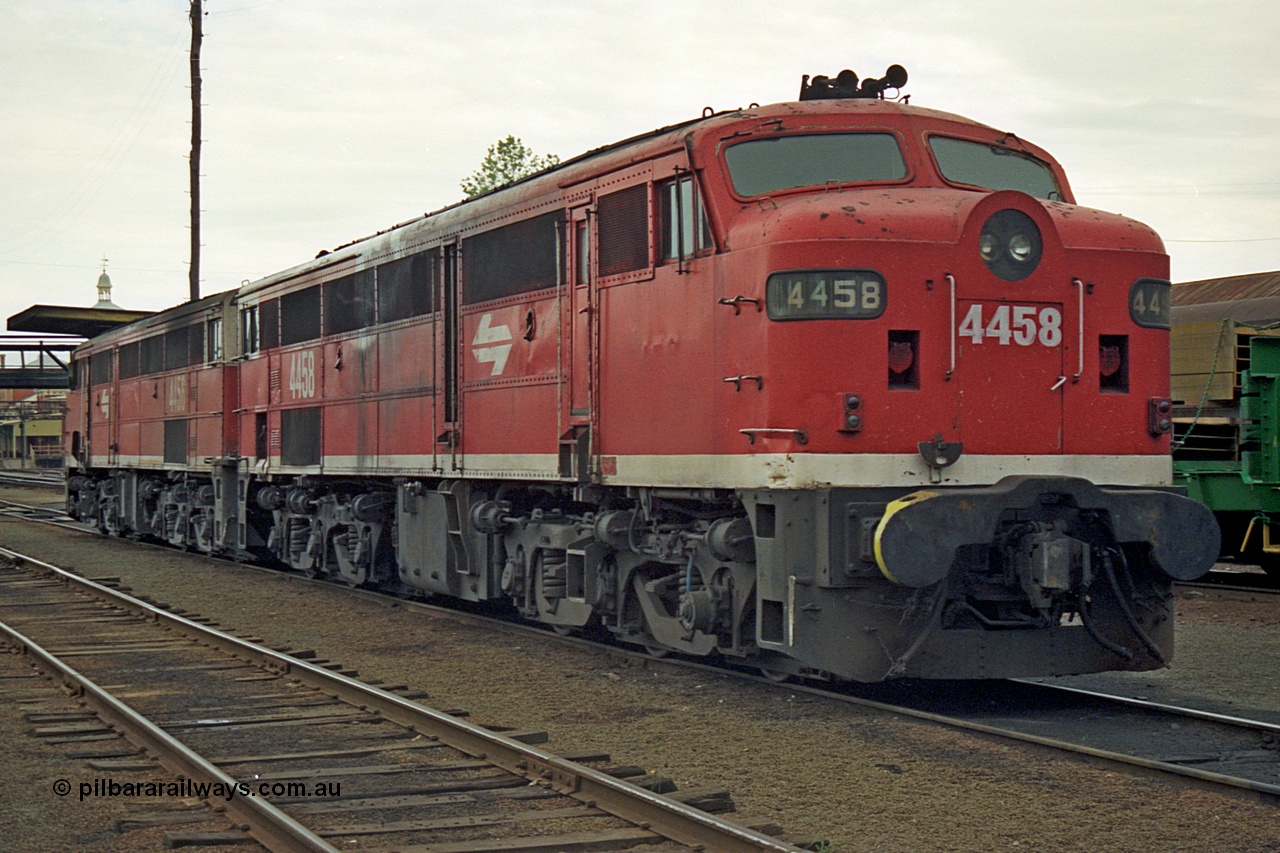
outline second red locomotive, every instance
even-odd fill
[[[1169,452],[1168,260],[1154,231],[1129,219],[1076,205],[1060,165],[1011,133],[883,97],[907,76],[896,66],[881,80],[805,78],[800,101],[713,115],[599,149],[502,189],[331,251],[301,266],[98,337],[80,350],[68,424],[70,512],[119,534],[142,534],[211,553],[264,558],[348,583],[477,601],[506,601],[523,615],[561,630],[598,629],[659,653],[723,656],[773,672],[853,679],[1005,677],[1160,667],[1172,655],[1172,582],[1204,573],[1218,552],[1218,531],[1208,510],[1172,491]]]

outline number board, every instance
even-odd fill
[[[766,289],[766,303],[769,317],[774,320],[826,319],[868,319],[878,317],[884,312],[886,296],[885,281],[879,273],[871,270],[806,270],[773,273],[768,279]]]
[[[1005,347],[1011,343],[1021,346],[1030,346],[1036,344],[1051,348],[1060,346],[1063,338],[1061,309],[1057,306],[1023,305],[985,305],[976,302],[969,307],[956,331],[958,337],[966,337],[975,344],[983,344],[985,340],[992,340]]]
[[[1170,327],[1170,293],[1171,283],[1166,280],[1151,278],[1144,278],[1136,280],[1131,287],[1129,297],[1129,307],[1131,318],[1138,326],[1168,330]]]

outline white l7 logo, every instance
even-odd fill
[[[492,326],[492,314],[484,314],[481,319],[476,335],[472,343],[474,355],[479,363],[492,363],[491,377],[503,374],[512,346],[510,343],[500,343],[513,339],[509,327],[505,325]]]

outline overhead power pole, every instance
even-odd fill
[[[199,300],[200,254],[200,179],[201,123],[201,92],[200,53],[202,41],[202,0],[192,0],[190,10],[192,33],[190,56],[191,95],[192,99],[192,130],[190,164],[190,195],[191,201],[190,222],[191,238],[190,261],[190,298],[192,302]]]

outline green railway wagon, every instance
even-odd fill
[[[1175,433],[1173,456],[1174,482],[1213,510],[1222,530],[1222,558],[1260,566],[1271,576],[1280,578],[1280,271],[1175,285],[1172,292],[1171,381]]]

